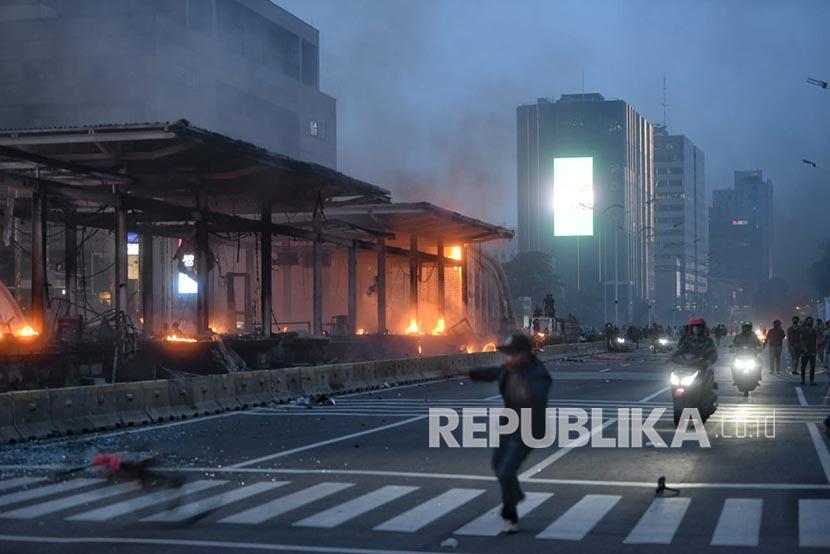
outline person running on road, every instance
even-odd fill
[[[764,347],[769,346],[769,374],[779,373],[781,369],[781,360],[783,345],[783,341],[786,335],[782,327],[782,322],[776,318],[773,323],[773,327],[767,332],[764,343]]]
[[[505,406],[520,415],[522,408],[531,408],[531,432],[534,438],[541,439],[545,434],[547,399],[552,380],[546,368],[533,352],[531,340],[523,334],[514,334],[497,349],[504,354],[504,365],[499,368],[487,368],[470,371],[471,380],[497,381]],[[500,436],[499,447],[493,452],[492,465],[501,488],[502,502],[501,516],[503,519],[502,534],[512,534],[518,532],[518,521],[517,504],[526,498],[519,485],[518,476],[519,468],[532,449],[521,438],[521,422],[519,427],[513,434]]]
[[[805,377],[806,367],[810,365],[810,385],[816,385],[815,378],[817,332],[813,325],[813,318],[808,315],[799,331],[799,335],[801,342],[801,347],[800,351],[801,359],[800,371],[801,381],[801,385],[805,385]]]
[[[786,333],[791,372],[794,375],[798,375],[798,371],[800,356],[801,341],[799,337],[799,328],[800,318],[797,316],[793,316],[792,321],[792,325],[787,329]]]

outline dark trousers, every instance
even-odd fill
[[[522,495],[517,475],[519,468],[530,452],[530,448],[525,445],[520,436],[502,436],[499,447],[493,452],[492,465],[501,488],[503,502],[501,513],[502,517],[515,523],[519,520],[516,507]]]
[[[801,383],[805,383],[805,376],[806,368],[809,363],[810,367],[810,381],[814,383],[815,379],[816,354],[803,354],[801,357],[800,376],[801,374]]]
[[[782,346],[769,346],[769,369],[770,373],[777,373],[781,371],[781,366]]]
[[[797,349],[793,348],[788,348],[789,353],[791,365],[791,371],[795,373],[798,371],[799,363],[800,353]]]

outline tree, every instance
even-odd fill
[[[542,252],[524,252],[519,254],[507,263],[502,265],[513,297],[524,296],[530,297],[535,305],[541,305],[546,294],[552,293],[558,297],[562,287],[561,280],[553,269],[553,257],[549,254]]]

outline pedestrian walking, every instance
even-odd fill
[[[816,319],[817,344],[816,348],[817,356],[817,362],[824,364],[825,362],[826,341],[825,332],[826,328],[824,322],[820,319]]]
[[[793,316],[792,321],[792,325],[787,329],[786,334],[790,364],[791,373],[798,376],[798,371],[800,356],[801,341],[799,337],[799,328],[800,318],[797,316]]]
[[[800,368],[801,384],[805,385],[805,374],[807,366],[810,365],[810,385],[816,385],[815,378],[817,332],[813,324],[813,318],[808,316],[805,320],[799,331],[799,335],[801,340],[801,363]]]
[[[497,382],[505,407],[521,414],[522,408],[529,408],[531,412],[531,432],[534,438],[541,439],[545,434],[547,399],[552,380],[546,368],[533,352],[531,340],[523,334],[515,334],[497,349],[504,354],[504,363],[502,367],[471,370],[470,379]],[[518,532],[518,521],[517,504],[526,498],[519,485],[518,470],[532,449],[521,438],[522,421],[518,429],[509,435],[502,435],[497,449],[493,452],[492,465],[501,488],[502,500],[501,516],[503,520],[501,532],[506,535]]]
[[[781,369],[781,359],[783,347],[783,342],[786,335],[782,327],[782,322],[776,319],[773,323],[773,327],[766,334],[764,343],[764,347],[769,347],[769,374],[778,374]]]

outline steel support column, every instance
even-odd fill
[[[417,235],[411,233],[410,238],[409,263],[410,276],[409,283],[410,292],[409,299],[410,322],[414,322],[418,325],[418,292],[419,278],[418,242]]]
[[[210,277],[209,273],[210,263],[209,237],[207,224],[203,221],[198,221],[196,228],[196,270],[197,292],[196,304],[197,310],[196,324],[197,334],[202,335],[208,335],[210,326]]]
[[[65,296],[68,306],[67,315],[73,317],[78,315],[77,273],[77,227],[73,224],[65,224],[64,247],[65,256],[64,263],[64,274]]]
[[[348,333],[355,334],[357,327],[356,321],[357,315],[357,247],[354,243],[348,250],[348,314],[349,324]]]
[[[323,302],[322,293],[322,273],[320,232],[322,224],[321,213],[317,211],[313,220],[314,238],[312,247],[313,269],[313,296],[312,300],[313,314],[312,322],[313,326],[313,333],[316,335],[322,335],[323,330],[322,323]]]
[[[378,334],[386,334],[387,330],[386,297],[386,261],[385,240],[381,238],[377,243],[377,284],[376,288],[377,300],[377,330]]]
[[[155,252],[153,235],[145,234],[141,237],[139,262],[140,270],[141,306],[143,321],[143,327],[145,335],[153,335],[156,330],[155,305],[154,302],[154,260]]]
[[[46,310],[46,252],[47,246],[46,217],[48,208],[46,194],[37,191],[32,194],[32,217],[31,282],[31,326],[41,334],[45,334]]]
[[[468,317],[469,288],[468,269],[468,248],[465,246],[461,246],[461,259],[460,264],[461,272],[461,291],[462,313],[462,318]]]
[[[446,296],[445,292],[446,288],[445,275],[445,252],[444,241],[439,239],[437,242],[437,284],[438,306],[439,318],[445,321],[446,315]]]
[[[262,228],[260,232],[260,304],[262,328],[262,332],[266,337],[271,335],[272,309],[272,236],[271,231],[272,207],[269,199],[263,206],[261,213],[261,220]]]

